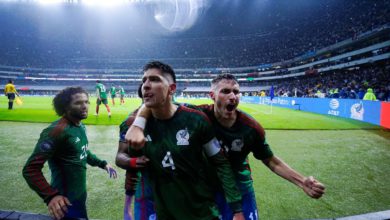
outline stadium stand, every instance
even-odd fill
[[[105,68],[109,69],[122,68],[139,68],[151,58],[158,58],[172,65],[176,68],[220,68],[254,66],[284,61],[300,56],[307,56],[319,50],[347,39],[354,39],[361,34],[382,26],[390,21],[390,11],[386,0],[375,1],[365,0],[360,1],[346,0],[341,3],[337,1],[328,0],[322,2],[312,3],[313,7],[305,7],[305,11],[295,10],[301,5],[287,3],[283,1],[264,3],[264,13],[260,14],[256,26],[248,24],[241,33],[237,33],[242,20],[237,19],[236,23],[231,24],[239,27],[229,29],[219,30],[217,25],[213,26],[216,32],[226,33],[222,36],[215,36],[205,37],[198,34],[203,32],[201,27],[196,27],[190,34],[173,37],[160,37],[158,42],[153,38],[137,39],[137,48],[128,47],[116,48],[115,53],[101,43],[85,42],[77,36],[70,39],[60,35],[55,41],[36,38],[37,33],[31,33],[29,29],[20,28],[17,32],[2,36],[3,45],[0,49],[1,65],[13,66],[48,68]],[[218,11],[204,19],[204,23],[215,23],[214,16],[218,15]],[[2,17],[11,20],[13,15],[4,13]],[[28,10],[39,13],[39,9],[30,6]],[[13,6],[21,11],[21,5]],[[303,19],[301,13],[306,13]],[[76,25],[75,29],[81,29],[75,24],[71,25]],[[208,11],[213,12],[213,7]]]

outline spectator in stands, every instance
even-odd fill
[[[365,92],[363,88],[361,87],[359,90],[358,94],[358,98],[361,99],[363,99],[365,94]]]
[[[373,90],[372,88],[368,88],[366,93],[363,98],[363,100],[368,100],[375,101],[377,100],[375,94],[374,95]]]

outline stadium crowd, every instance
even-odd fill
[[[274,86],[275,90],[275,96],[296,97],[327,98],[362,99],[368,88],[372,89],[378,100],[383,101],[390,101],[390,61],[387,61],[386,63],[363,67],[356,67],[352,69],[336,70],[328,72],[291,78],[291,80],[253,81],[240,82],[242,87],[246,87],[253,88],[251,92],[244,92],[244,95],[260,95],[261,91],[257,91],[257,88]],[[85,81],[76,82],[70,81],[54,81],[40,80],[32,82],[31,80],[17,80],[18,91],[23,95],[54,95],[59,90],[55,88],[60,88],[68,86],[72,84],[81,86],[89,91],[93,94],[94,84],[93,80],[89,82]],[[138,88],[139,82],[106,82],[105,86],[122,86],[125,88],[127,97],[136,97],[136,88]],[[207,88],[210,82],[178,82],[178,88],[179,94],[187,88]],[[185,96],[198,97],[208,97],[207,92],[189,93],[185,91]],[[39,90],[28,88],[30,86],[46,86],[46,89]],[[6,84],[6,80],[0,80],[0,84]],[[269,91],[264,91],[265,95],[269,95]]]
[[[233,27],[220,31],[224,36],[203,36],[195,32],[182,36],[164,37],[157,39],[152,38],[136,39],[138,48],[129,48],[125,46],[114,50],[102,42],[85,44],[84,40],[69,39],[65,36],[55,41],[48,41],[36,40],[33,33],[27,33],[23,36],[23,28],[17,36],[13,32],[3,38],[3,45],[0,49],[0,60],[2,65],[32,67],[63,68],[139,68],[151,58],[157,58],[171,64],[176,68],[212,68],[253,66],[272,63],[290,59],[300,56],[306,56],[320,49],[344,40],[354,38],[362,33],[389,23],[390,19],[390,9],[386,0],[374,1],[366,0],[358,1],[348,0],[340,2],[328,0],[321,3],[315,3],[317,7],[310,7],[299,10],[299,3],[290,5],[293,9],[288,9],[283,1],[273,2],[265,5],[264,13],[260,15],[258,27],[251,27],[257,30],[247,30],[243,33],[236,33]]]
[[[362,68],[350,70],[342,70],[333,72],[298,78],[290,81],[282,81],[274,85],[276,86],[275,95],[278,96],[284,96],[291,97],[295,96],[300,97],[325,98],[323,97],[332,98],[355,99],[362,99],[369,88],[373,89],[377,99],[381,101],[390,101],[390,74],[389,65],[387,68],[375,66],[374,67]]]

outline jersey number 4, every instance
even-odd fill
[[[171,167],[172,170],[175,170],[175,165],[170,151],[166,151],[168,152],[166,154],[162,161],[162,163],[163,167]]]

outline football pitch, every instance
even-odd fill
[[[272,173],[259,161],[250,156],[250,160],[259,212],[262,219],[296,219],[329,218],[353,215],[390,209],[390,132],[373,125],[356,121],[280,108],[266,106],[241,103],[239,108],[250,114],[265,127],[268,141],[274,153],[304,175],[313,175],[327,186],[325,197],[318,200],[311,199],[295,186]],[[14,210],[47,214],[46,205],[27,185],[22,176],[21,169],[31,153],[42,129],[58,118],[53,111],[51,103],[52,97],[23,97],[24,105],[15,106],[15,110],[7,111],[7,99],[2,95],[0,102],[0,210]],[[118,140],[119,125],[141,102],[137,99],[126,99],[126,105],[111,106],[113,117],[108,117],[105,108],[101,106],[99,117],[94,116],[95,99],[91,98],[89,116],[86,120],[90,149],[101,158],[114,164]],[[90,219],[121,219],[123,215],[124,191],[124,171],[118,168],[119,178],[115,180],[109,179],[105,171],[90,166],[87,172],[88,198],[87,204]],[[208,99],[188,100],[179,99],[178,102],[190,102],[195,104],[210,103]],[[49,178],[49,169],[45,166],[44,175]]]

